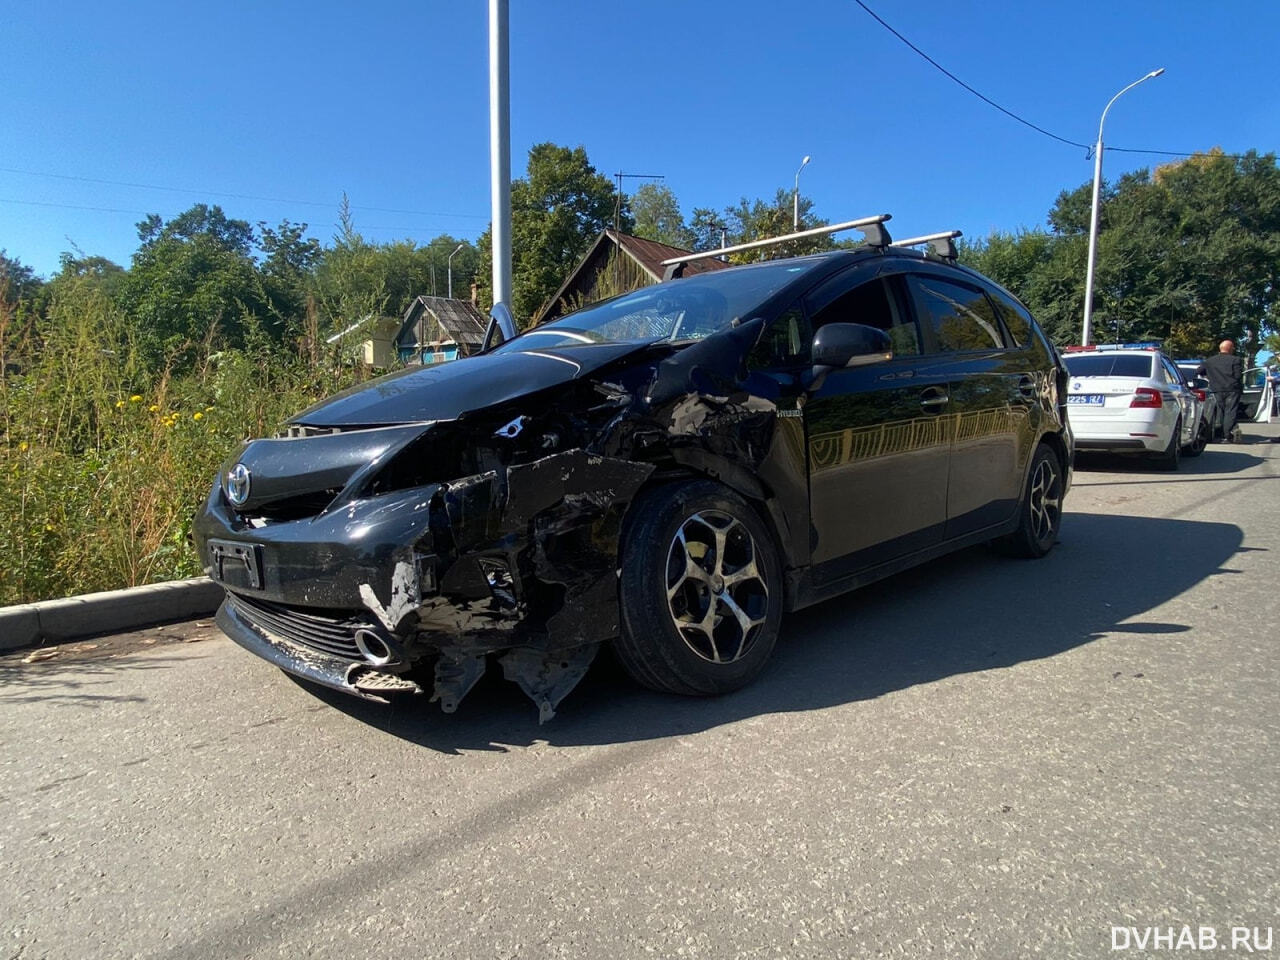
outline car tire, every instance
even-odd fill
[[[756,678],[770,657],[779,631],[783,602],[780,564],[771,534],[755,510],[736,494],[711,481],[699,481],[661,485],[640,494],[629,512],[620,553],[620,635],[616,642],[617,659],[636,681],[655,690],[686,695],[716,695],[736,690]]]
[[[1182,453],[1184,457],[1192,458],[1200,456],[1204,451],[1209,441],[1209,436],[1211,429],[1209,422],[1202,417],[1199,428],[1191,444],[1183,449]]]
[[[1180,464],[1181,448],[1181,418],[1174,425],[1169,443],[1165,450],[1154,458],[1161,469],[1172,471],[1178,470]]]
[[[996,541],[996,546],[1007,555],[1036,559],[1045,556],[1057,541],[1061,525],[1065,471],[1056,453],[1046,444],[1041,443],[1037,448],[1033,457],[1022,501],[1019,507],[1019,523],[1014,532]]]

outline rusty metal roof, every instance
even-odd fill
[[[663,260],[689,255],[690,251],[654,241],[605,229],[604,234],[626,253],[656,281],[661,281],[664,274]],[[726,268],[732,265],[712,257],[707,257],[687,262],[684,277]]]

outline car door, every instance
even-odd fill
[[[1198,399],[1176,366],[1165,355],[1160,355],[1159,367],[1168,387],[1176,396],[1182,424],[1180,442],[1184,446],[1189,446],[1194,439],[1199,426],[1200,413]]]
[[[998,308],[977,282],[969,282],[957,271],[923,265],[905,277],[928,347],[936,357],[938,371],[946,377],[953,428],[946,505],[946,540],[964,536],[1002,523],[1012,517],[1021,494],[1024,474],[1038,434],[1033,414],[1046,388],[1043,371],[1038,378],[1028,351],[1014,348]]]
[[[896,278],[886,274],[884,263],[861,265],[827,280],[803,299],[805,315],[815,332],[827,323],[852,321],[887,331],[894,350],[893,360],[868,366],[832,370],[807,397],[803,409],[808,451],[813,572],[816,581],[828,583],[869,567],[940,543],[945,527],[949,448],[948,377],[940,366],[923,355],[920,331]]]

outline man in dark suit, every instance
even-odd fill
[[[1224,443],[1240,443],[1240,434],[1236,424],[1242,393],[1243,365],[1241,359],[1234,354],[1235,346],[1233,340],[1227,339],[1220,342],[1218,354],[1206,358],[1198,368],[1197,375],[1206,377],[1219,402],[1216,417]]]

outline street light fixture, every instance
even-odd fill
[[[448,298],[452,300],[452,267],[451,265],[453,257],[464,248],[465,243],[459,243],[457,247],[447,256],[448,277],[447,284]]]
[[[1090,340],[1097,238],[1099,219],[1100,193],[1103,152],[1103,129],[1106,117],[1111,107],[1122,95],[1145,81],[1159,76],[1164,73],[1164,68],[1159,68],[1130,84],[1113,96],[1104,109],[1100,120],[1098,137],[1095,149],[1095,166],[1093,184],[1084,309],[1081,344],[1088,345]]]
[[[806,155],[803,160],[795,175],[795,186],[793,194],[793,230],[798,231],[799,227],[798,198],[798,191],[799,177],[802,170],[809,164],[811,157]]]

